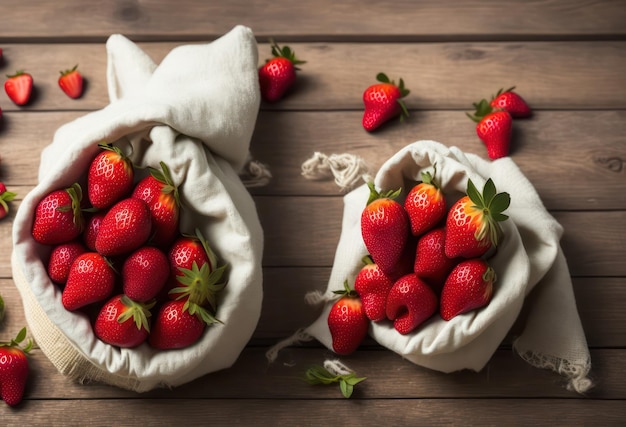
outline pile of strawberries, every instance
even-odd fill
[[[216,317],[218,293],[224,288],[225,265],[219,266],[217,256],[199,231],[194,235],[183,235],[179,233],[180,201],[177,187],[173,184],[167,164],[161,162],[161,170],[149,168],[150,175],[135,180],[135,168],[127,156],[116,145],[100,144],[101,150],[91,162],[86,179],[86,198],[79,183],[53,191],[40,200],[36,208],[32,230],[34,240],[51,248],[46,270],[50,279],[62,289],[62,305],[71,312],[81,311],[92,316],[94,334],[104,342],[118,347],[133,348],[147,341],[155,349],[183,348],[192,344],[200,338],[206,326],[220,321]]]
[[[355,351],[366,336],[370,322],[391,322],[398,333],[405,335],[415,331],[437,313],[445,321],[485,306],[491,301],[496,274],[488,263],[503,235],[499,222],[509,218],[503,213],[511,203],[509,193],[498,193],[492,179],[487,180],[481,194],[470,179],[465,194],[448,208],[445,195],[434,181],[434,175],[424,171],[422,178],[408,193],[403,204],[396,200],[401,190],[379,193],[370,182],[370,197],[361,215],[361,234],[369,255],[364,258],[365,264],[356,276],[353,290],[345,281],[343,290],[335,292],[341,296],[332,306],[328,318],[328,325],[332,338],[333,351],[346,356]]]

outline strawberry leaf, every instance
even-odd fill
[[[0,294],[0,323],[1,325],[3,321],[5,316],[5,304],[3,299]]]
[[[353,373],[341,375],[334,375],[324,367],[317,365],[309,367],[305,373],[305,381],[312,385],[330,385],[338,382],[342,393],[345,398],[350,398],[353,393],[354,386],[367,378],[365,377],[358,377]]]
[[[376,80],[383,83],[391,83],[390,78],[389,80],[388,76],[384,73],[381,72],[376,75]]]

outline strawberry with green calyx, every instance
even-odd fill
[[[132,163],[126,155],[117,147],[110,144],[98,144],[102,151],[94,157],[90,165],[87,177],[87,195],[92,206],[98,209],[104,209],[109,207],[123,198],[130,193],[133,185],[134,175],[134,169]]]
[[[213,310],[217,310],[217,294],[224,289],[226,283],[221,281],[227,266],[223,265],[212,271],[210,271],[208,262],[204,264],[199,268],[194,260],[191,269],[179,268],[180,275],[176,277],[179,285],[169,291],[169,297],[178,300],[187,300],[201,306],[209,305]]]
[[[458,257],[471,258],[483,256],[490,248],[497,246],[503,233],[498,223],[505,220],[509,217],[502,213],[510,206],[510,195],[506,192],[498,193],[492,179],[488,179],[484,186],[482,194],[478,191],[472,181],[468,178],[467,195],[458,200],[450,209],[446,220],[445,253],[448,258],[454,258]]]
[[[375,264],[370,256],[364,256],[363,261],[364,265],[356,276],[354,288],[362,300],[365,314],[371,321],[380,321],[386,318],[386,306],[387,296],[389,291],[393,285],[392,279],[382,272],[378,265]]]
[[[31,96],[33,85],[33,79],[30,74],[21,70],[12,75],[7,75],[7,79],[4,84],[5,91],[10,99],[17,105],[20,106],[27,104]]]
[[[365,314],[362,302],[357,292],[350,288],[347,281],[344,281],[344,290],[334,291],[335,294],[342,296],[332,306],[328,316],[327,322],[332,339],[332,347],[334,352],[341,355],[348,355],[352,353],[356,350],[367,335],[369,324],[369,320]]]
[[[4,218],[8,214],[9,210],[8,202],[13,201],[17,194],[13,192],[8,191],[4,183],[0,182],[0,219]]]
[[[152,225],[149,208],[145,202],[139,199],[129,197],[118,202],[110,208],[102,220],[96,237],[95,246],[98,252],[105,256],[114,256],[126,254],[131,252],[145,244],[150,236]]]
[[[146,340],[150,331],[149,319],[151,315],[150,310],[155,304],[154,300],[148,303],[142,303],[134,301],[126,295],[123,294],[115,296],[105,303],[100,310],[94,324],[94,331],[97,337],[102,341],[108,344],[123,348],[135,348]]]
[[[297,66],[306,62],[296,58],[295,53],[289,46],[280,47],[279,45],[272,41],[271,49],[273,57],[267,60],[265,64],[259,68],[258,72],[259,78],[260,89],[263,99],[269,102],[275,102],[281,99],[296,81],[296,77]]]
[[[508,156],[510,149],[510,145],[512,134],[512,117],[507,111],[501,110],[493,110],[487,99],[483,99],[478,103],[473,104],[476,110],[474,115],[467,114],[469,118],[476,122],[476,131],[478,136],[481,140],[485,144],[489,158],[493,160]]]
[[[116,273],[109,261],[101,255],[95,252],[85,252],[77,257],[72,264],[65,286],[62,292],[62,303],[66,310],[70,311],[74,311],[91,304],[106,300],[113,292],[115,284]]]
[[[379,192],[375,189],[373,182],[369,182],[370,195],[366,206],[362,212],[361,219],[361,233],[366,248],[376,264],[387,274],[393,274],[396,266],[401,258],[409,235],[409,218],[403,206],[395,200],[402,190]]]
[[[400,79],[398,85],[389,79],[387,75],[383,73],[378,73],[375,79],[381,83],[374,84],[367,87],[363,94],[364,112],[362,120],[362,124],[365,129],[370,132],[378,128],[384,123],[399,115],[401,121],[410,115],[402,99],[407,96],[410,92],[404,85],[403,79]]]
[[[430,172],[422,172],[422,182],[415,185],[409,192],[405,200],[404,207],[408,214],[411,226],[411,231],[414,236],[419,236],[431,229],[445,217],[446,211],[446,201],[443,193],[439,187],[435,182],[436,168],[435,168],[432,175]]]
[[[491,300],[493,293],[493,285],[496,280],[496,275],[494,270],[482,259],[476,258],[460,262],[452,271],[446,280],[442,291],[440,305],[440,313],[442,318],[447,321],[458,315],[486,306]]]
[[[36,206],[35,215],[32,231],[32,235],[35,240],[40,243],[50,245],[54,245],[71,241],[80,235],[84,227],[84,220],[81,208],[82,199],[83,195],[81,186],[77,183],[63,190],[55,190],[44,197]]]
[[[73,68],[66,70],[60,72],[61,75],[58,80],[58,84],[65,94],[71,98],[75,99],[79,98],[82,94],[83,90],[83,77],[81,73],[77,70],[78,65],[75,65]]]
[[[364,377],[357,377],[355,373],[351,372],[346,374],[334,374],[324,367],[319,365],[312,365],[305,373],[305,381],[312,385],[329,385],[339,383],[342,394],[345,398],[350,398],[353,393],[354,387],[359,383],[367,379]]]
[[[27,355],[33,346],[33,342],[29,339],[25,347],[21,348],[21,344],[26,337],[27,332],[26,328],[22,328],[14,339],[8,342],[4,342],[0,343],[0,398],[11,407],[18,405],[22,400],[28,377],[29,371],[29,365]]]
[[[515,86],[505,89],[500,89],[495,96],[493,96],[490,102],[490,106],[495,110],[502,110],[506,111],[514,118],[528,118],[532,113],[530,108],[523,98],[518,93],[514,92]]]
[[[410,333],[427,320],[436,312],[438,303],[438,298],[429,285],[412,272],[397,280],[392,287],[387,298],[387,304],[386,311],[388,319],[393,321],[394,327],[400,334],[405,335]]]

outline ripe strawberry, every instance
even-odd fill
[[[22,328],[16,337],[9,342],[0,343],[0,398],[6,402],[9,406],[17,406],[22,400],[29,373],[29,364],[26,355],[31,349],[33,344],[30,339],[24,348],[20,347],[21,342],[26,338],[26,328]]]
[[[269,102],[275,102],[281,99],[287,91],[296,81],[296,76],[297,66],[306,62],[297,59],[294,52],[287,46],[280,47],[277,43],[272,43],[271,49],[273,57],[267,60],[265,64],[258,69],[260,89],[263,99]]]
[[[408,214],[411,226],[411,231],[414,236],[419,236],[431,229],[445,217],[446,211],[446,202],[443,193],[434,181],[435,170],[432,175],[428,172],[422,172],[422,182],[414,186],[409,192],[405,201],[404,206]]]
[[[484,186],[482,195],[476,188],[472,181],[468,179],[467,195],[458,200],[449,210],[446,222],[445,253],[448,258],[454,258],[458,257],[471,258],[483,256],[491,247],[496,247],[502,235],[502,231],[499,222],[505,220],[509,217],[502,213],[510,205],[510,195],[506,192],[498,193],[492,180],[488,179]]]
[[[87,218],[85,228],[83,235],[83,239],[87,248],[92,251],[96,251],[95,243],[97,236],[102,220],[106,214],[106,211],[101,211],[93,213]]]
[[[96,302],[105,300],[110,296],[114,289],[116,274],[106,258],[99,254],[94,252],[87,252],[78,256],[73,262],[64,288],[62,294],[62,302],[64,307],[70,311],[74,311],[80,308]]]
[[[7,75],[8,79],[4,82],[5,91],[11,100],[17,105],[23,105],[27,104],[31,96],[33,84],[33,79],[30,74],[21,70],[12,75]]]
[[[386,275],[381,270],[368,255],[362,259],[365,264],[356,276],[354,288],[360,297],[363,304],[364,311],[367,318],[373,321],[380,321],[386,318],[386,306],[387,296],[391,287],[393,286],[393,281]]]
[[[43,244],[52,245],[68,242],[79,236],[83,229],[84,225],[84,218],[81,210],[82,194],[82,190],[79,184],[75,183],[71,187],[61,190],[54,191],[45,196],[38,204],[36,208],[34,222],[32,230],[33,238],[38,242]]]
[[[88,251],[83,244],[77,240],[73,241],[56,246],[52,249],[48,263],[47,270],[49,276],[52,281],[58,284],[65,284],[69,275],[70,270],[74,260],[80,255]]]
[[[476,258],[475,259],[465,260],[459,263],[452,271],[446,280],[441,294],[440,311],[441,317],[447,321],[460,314],[485,306],[490,302],[493,292],[493,284],[496,279],[495,271],[482,259]]]
[[[495,110],[501,110],[506,111],[514,118],[525,118],[531,116],[531,109],[520,95],[513,91],[516,87],[512,87],[506,90],[500,89],[490,102],[490,106]]]
[[[83,77],[77,69],[78,65],[75,65],[72,69],[61,71],[61,75],[58,80],[58,84],[61,89],[71,98],[75,99],[79,98],[82,94],[83,90]]]
[[[131,299],[138,302],[146,302],[156,297],[164,286],[169,277],[170,273],[168,258],[162,251],[154,247],[145,246],[138,249],[128,256],[124,262],[122,269],[123,292]]]
[[[149,208],[144,201],[134,198],[128,198],[120,201],[113,205],[102,220],[96,239],[95,245],[98,252],[105,256],[114,256],[129,253],[143,245],[149,238],[151,231],[151,221]]]
[[[11,201],[16,197],[16,193],[7,191],[7,189],[4,183],[0,182],[0,219],[4,218],[9,212],[9,207],[7,203]]]
[[[376,264],[387,274],[392,273],[402,254],[408,239],[409,229],[409,220],[406,212],[401,204],[393,199],[399,195],[400,190],[380,193],[375,189],[374,185],[371,181],[368,185],[370,189],[370,196],[361,216],[361,233],[366,247]]]
[[[165,163],[161,161],[161,171],[149,167],[150,175],[139,182],[133,190],[132,197],[138,198],[146,202],[150,210],[153,227],[152,243],[161,247],[166,247],[172,244],[178,233],[179,228],[180,202],[178,188],[173,182],[169,169]]]
[[[493,111],[487,100],[483,99],[478,104],[474,103],[476,111],[473,116],[468,114],[468,116],[477,123],[476,130],[478,136],[485,145],[487,149],[487,153],[490,159],[494,160],[509,155],[510,143],[512,135],[512,117],[508,112],[501,110]]]
[[[395,282],[390,291],[387,300],[386,312],[388,319],[393,320],[395,329],[401,334],[405,335],[411,332],[428,319],[434,314],[437,308],[438,300],[433,290],[423,281],[414,274],[410,273],[402,277]]]
[[[206,326],[220,322],[207,311],[196,304],[181,300],[165,302],[153,322],[152,329],[149,338],[149,342],[151,346],[157,349],[172,349],[188,347],[199,340]]]
[[[334,352],[340,355],[348,355],[354,352],[366,337],[369,325],[369,321],[365,313],[362,302],[356,291],[351,290],[346,280],[344,283],[344,290],[334,292],[342,297],[334,303],[329,313],[327,321],[332,339],[332,347]]]
[[[452,269],[458,262],[458,260],[448,258],[445,254],[445,229],[441,227],[432,230],[423,235],[418,241],[414,265],[414,273],[429,284],[437,294],[439,294],[445,280]]]
[[[134,301],[126,295],[121,294],[113,297],[105,303],[98,313],[94,325],[94,332],[99,339],[108,344],[123,348],[135,348],[146,340],[150,331],[150,327],[148,319],[151,315],[150,310],[156,303],[144,304]]]
[[[362,121],[363,127],[368,131],[373,131],[389,120],[399,115],[401,121],[409,115],[408,111],[402,99],[411,92],[404,87],[404,81],[400,78],[398,86],[383,73],[379,73],[376,78],[380,83],[369,86],[363,93],[363,100],[365,109]]]
[[[128,194],[131,190],[133,185],[134,173],[133,165],[120,149],[110,144],[98,144],[102,151],[92,161],[88,170],[87,183],[87,193],[89,200],[93,207],[100,209],[108,208]]]

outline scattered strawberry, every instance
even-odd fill
[[[419,240],[417,246],[414,265],[414,271],[416,275],[427,282],[437,294],[439,294],[445,280],[452,269],[458,262],[458,260],[448,258],[445,254],[445,229],[441,227],[429,231],[422,236]]]
[[[477,123],[476,130],[478,136],[481,140],[485,144],[489,158],[493,160],[507,156],[509,153],[512,134],[512,117],[507,111],[499,110],[494,111],[487,100],[483,99],[478,103],[473,104],[476,109],[474,116],[467,114],[469,118]]]
[[[17,105],[23,105],[27,104],[31,96],[33,85],[33,79],[31,75],[21,70],[12,75],[7,75],[8,79],[4,82],[5,91],[10,99]]]
[[[269,102],[275,102],[281,99],[296,80],[297,65],[305,63],[305,61],[298,60],[290,47],[286,46],[280,47],[277,43],[272,43],[271,49],[273,57],[267,60],[265,64],[258,69],[260,89],[263,99]]]
[[[400,78],[398,86],[383,73],[379,73],[376,78],[380,83],[374,84],[368,87],[363,94],[363,100],[365,109],[362,121],[363,127],[368,131],[373,131],[389,120],[399,115],[401,121],[409,115],[408,111],[402,99],[411,92],[404,87],[404,81]]]
[[[180,210],[180,202],[178,188],[173,182],[169,169],[165,163],[160,162],[161,170],[149,168],[150,175],[138,182],[133,191],[132,197],[138,198],[146,202],[150,210],[153,226],[153,235],[150,241],[157,246],[164,247],[171,245],[178,234]]]
[[[82,190],[79,184],[75,183],[71,187],[61,190],[54,191],[45,196],[38,204],[36,208],[34,222],[32,232],[33,238],[39,243],[51,245],[55,245],[71,241],[79,236],[83,229],[84,225],[84,218],[81,210],[82,194]]]
[[[169,301],[164,303],[153,323],[151,332],[149,336],[149,342],[151,346],[157,349],[172,349],[188,347],[199,340],[206,326],[220,322],[203,308],[196,304],[181,300]]]
[[[127,296],[122,294],[113,297],[103,305],[98,314],[94,324],[94,332],[99,339],[108,344],[123,348],[135,348],[146,340],[150,331],[150,327],[148,319],[151,315],[150,310],[154,305],[154,302],[147,304],[136,302]]]
[[[131,299],[138,302],[146,302],[156,297],[164,286],[169,277],[170,273],[168,258],[163,252],[155,247],[143,246],[135,251],[125,259],[122,269],[123,292]]]
[[[495,110],[501,110],[506,111],[514,118],[525,118],[531,116],[531,109],[520,95],[513,91],[516,87],[512,87],[506,90],[500,89],[490,102],[490,106]]]
[[[16,193],[7,191],[7,189],[4,183],[0,182],[0,219],[6,217],[9,211],[9,207],[7,202],[12,201],[16,197]]]
[[[54,282],[61,285],[66,283],[73,261],[80,255],[88,251],[78,239],[70,242],[61,244],[52,249],[48,263],[47,270],[50,279]]]
[[[128,194],[132,190],[134,175],[134,171],[132,163],[123,153],[119,148],[109,144],[98,144],[102,150],[92,161],[89,168],[87,178],[87,193],[89,200],[93,207],[100,209],[108,208]]]
[[[95,243],[97,236],[102,220],[106,214],[106,211],[99,211],[89,215],[86,221],[85,229],[83,235],[83,239],[88,249],[92,251],[96,251]]]
[[[368,185],[370,189],[370,196],[361,216],[361,233],[366,247],[376,264],[387,274],[392,273],[403,253],[408,238],[409,220],[406,212],[401,204],[394,200],[399,194],[401,190],[379,193],[371,181]]]
[[[493,284],[496,279],[494,270],[483,260],[478,258],[460,262],[452,271],[445,282],[441,295],[440,310],[441,317],[447,321],[460,314],[483,307],[490,302],[493,292]]]
[[[362,259],[365,264],[356,276],[354,288],[360,297],[362,301],[365,314],[369,319],[377,322],[386,319],[386,307],[387,295],[393,285],[393,281],[386,275],[381,270],[368,255]]]
[[[6,402],[9,406],[16,406],[22,401],[29,373],[29,363],[26,355],[31,349],[33,344],[30,339],[23,349],[20,345],[26,337],[26,328],[22,328],[16,337],[9,342],[0,343],[0,398]]]
[[[346,280],[344,284],[344,290],[334,292],[342,297],[334,303],[329,313],[327,321],[332,339],[332,347],[334,352],[340,355],[348,355],[354,352],[359,346],[366,336],[369,325],[369,321],[364,311],[363,304],[356,291],[351,290]]]
[[[82,94],[83,90],[83,77],[77,69],[78,65],[75,65],[72,69],[61,71],[61,75],[58,80],[58,84],[61,89],[71,98],[75,99],[79,98]]]
[[[99,254],[94,252],[87,252],[77,256],[71,266],[70,271],[64,288],[62,294],[62,304],[68,311],[73,311],[93,303],[105,300],[110,296],[114,289],[116,274],[106,258]]]
[[[102,220],[96,239],[95,245],[98,252],[105,256],[115,256],[129,253],[143,245],[149,238],[151,231],[151,220],[149,208],[144,201],[134,198],[126,198],[113,205]]]
[[[428,172],[422,172],[422,182],[415,185],[409,192],[405,201],[404,206],[408,214],[411,226],[411,231],[414,236],[419,236],[429,230],[441,221],[446,216],[446,202],[443,193],[434,181],[435,170],[432,175]]]
[[[471,258],[483,256],[491,247],[496,247],[502,234],[499,222],[505,220],[509,217],[501,212],[507,209],[510,203],[510,197],[507,192],[497,193],[495,185],[492,180],[488,179],[484,186],[482,195],[476,188],[472,181],[468,179],[467,190],[467,195],[458,200],[450,209],[446,221],[445,253],[448,258],[454,258],[458,257]]]
[[[434,292],[427,284],[414,274],[410,273],[402,277],[395,282],[390,291],[387,300],[386,312],[388,319],[393,320],[395,329],[401,334],[405,335],[411,332],[428,319],[435,313],[437,309],[438,299]]]

